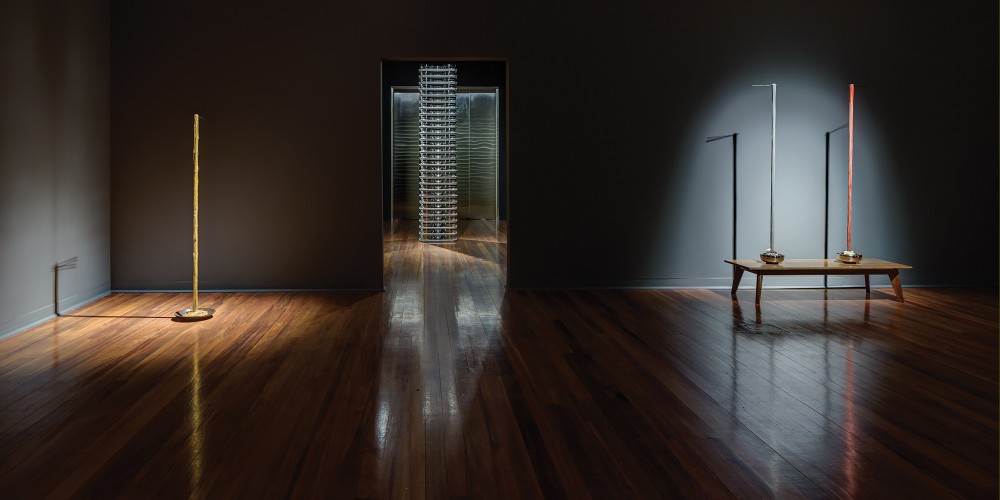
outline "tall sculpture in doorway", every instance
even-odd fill
[[[775,264],[781,263],[786,257],[775,249],[774,240],[774,192],[776,168],[776,143],[775,139],[776,131],[776,83],[768,84],[752,85],[756,87],[771,87],[771,93],[772,106],[771,115],[771,158],[770,181],[770,247],[760,254],[760,258],[764,263]]]
[[[439,65],[421,65],[419,75],[419,240],[426,242],[452,242],[457,240],[458,182],[456,141],[457,99],[457,70],[454,64]]]

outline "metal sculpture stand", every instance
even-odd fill
[[[776,166],[776,142],[775,138],[776,132],[776,83],[770,84],[752,85],[756,87],[771,87],[772,104],[771,157],[770,196],[770,247],[760,254],[760,259],[764,262],[770,264],[776,264],[781,263],[786,257],[775,249],[774,240],[774,193]]]
[[[862,259],[862,254],[855,252],[852,248],[852,201],[853,179],[853,159],[854,115],[854,94],[855,86],[852,82],[850,86],[848,131],[849,129],[848,176],[847,225],[847,240],[846,238],[847,249],[837,254],[836,259],[841,262],[852,264],[859,263]]]
[[[458,174],[456,142],[457,102],[457,68],[451,64],[441,65],[421,65],[419,72],[419,186],[419,240],[425,242],[439,243],[456,241],[458,233]]]
[[[194,114],[194,147],[193,152],[194,174],[193,219],[193,305],[191,308],[182,310],[177,312],[175,318],[188,321],[197,321],[211,318],[214,314],[215,310],[211,308],[200,308],[198,304],[198,216],[199,199],[198,197],[199,187],[199,114]]]

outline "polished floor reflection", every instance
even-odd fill
[[[728,290],[642,291],[504,291],[505,227],[480,221],[463,223],[463,240],[451,245],[421,245],[407,223],[386,229],[386,292],[204,294],[202,302],[219,313],[202,323],[175,323],[169,317],[188,301],[182,294],[116,294],[0,342],[0,497],[385,497],[695,497],[866,497],[877,498],[998,497],[998,297],[996,289],[907,289],[907,304],[894,302],[891,291],[877,289],[867,301],[862,290],[771,290],[757,309],[750,290],[731,301]]]

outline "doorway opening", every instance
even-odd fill
[[[445,61],[457,67],[458,79],[457,113],[455,134],[458,165],[458,240],[450,243],[419,243],[418,231],[420,182],[419,125],[419,72],[421,64],[441,64],[442,60],[382,60],[382,75],[383,283],[388,288],[403,269],[419,257],[421,265],[472,266],[502,287],[507,283],[507,197],[506,61]]]

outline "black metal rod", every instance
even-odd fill
[[[732,136],[733,174],[733,225],[732,230],[733,234],[732,239],[733,251],[733,260],[737,260],[737,141],[738,133],[734,133]]]
[[[706,142],[712,142],[726,138],[732,137],[733,179],[733,207],[732,250],[733,260],[737,259],[737,139],[738,133],[726,134],[728,135],[711,136],[706,138]]]
[[[830,254],[829,247],[829,228],[830,212],[829,208],[830,198],[830,137],[832,133],[847,128],[849,124],[847,123],[825,133],[825,210],[824,250],[823,259],[828,258]],[[824,288],[828,288],[828,276],[824,275],[823,279],[824,283]]]
[[[825,137],[825,203],[824,248],[823,258],[826,259],[829,255],[829,226],[830,174],[830,140],[831,132],[826,132]],[[824,289],[828,288],[828,275],[823,275],[823,283]]]

